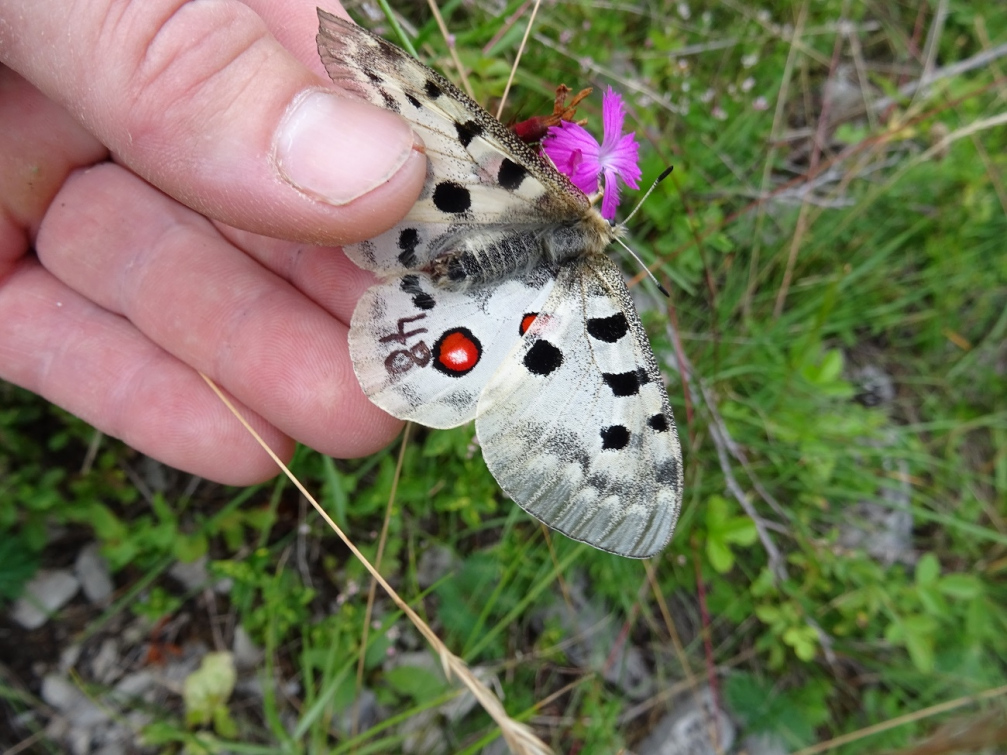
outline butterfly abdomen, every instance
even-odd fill
[[[578,221],[518,229],[513,225],[499,229],[470,231],[452,240],[447,251],[439,253],[431,262],[428,272],[439,287],[461,291],[473,286],[495,283],[526,272],[543,263],[558,265],[577,257],[602,252],[617,231],[606,223],[598,224],[591,216]]]

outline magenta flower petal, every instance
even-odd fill
[[[601,213],[603,218],[608,219],[614,218],[619,202],[619,187],[616,178],[616,173],[609,171],[605,171],[605,189],[602,201],[602,206]]]
[[[609,86],[603,97],[603,129],[604,139],[602,151],[606,151],[614,146],[612,142],[619,138],[622,132],[625,116],[622,98]]]
[[[601,213],[605,219],[614,218],[619,200],[619,179],[635,190],[641,175],[638,163],[638,146],[634,133],[622,134],[625,116],[622,98],[609,86],[603,97],[603,140],[601,144],[583,128],[575,123],[565,122],[550,128],[547,136],[543,141],[543,150],[561,172],[568,176],[573,184],[586,194],[593,195],[598,192],[600,176],[604,173],[605,182]]]
[[[632,132],[621,137],[620,141],[606,161],[606,167],[614,169],[628,186],[635,190],[639,188],[638,182],[642,175],[639,165],[638,150],[638,144],[635,139],[635,133]]]

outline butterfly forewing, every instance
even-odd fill
[[[445,248],[444,237],[484,227],[521,225],[531,227],[577,219],[591,208],[585,196],[561,174],[453,84],[386,41],[346,21],[319,11],[320,25],[318,44],[322,61],[334,82],[351,94],[401,114],[423,139],[430,169],[424,190],[402,225],[363,244],[345,246],[346,253],[360,265],[381,273],[421,268]]]

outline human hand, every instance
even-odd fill
[[[296,439],[326,453],[345,457],[371,453],[392,439],[400,424],[373,406],[359,389],[348,355],[346,331],[356,300],[372,280],[329,245],[362,240],[390,228],[410,209],[422,185],[427,161],[406,123],[393,114],[332,94],[315,48],[316,0],[98,1],[70,6],[53,0],[0,0],[0,71],[0,377],[32,390],[136,448],[171,465],[224,483],[246,484],[273,476],[275,468],[200,377],[204,372],[235,399],[239,409],[281,457],[290,457]]]

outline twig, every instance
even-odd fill
[[[525,48],[542,0],[536,0],[530,16],[507,81],[506,85],[496,112],[496,118],[499,120],[502,114],[507,98],[518,68],[521,57]]]
[[[990,689],[974,695],[961,697],[888,720],[794,752],[793,755],[816,755],[875,734],[968,705],[999,696],[1007,694],[1007,685]]]
[[[428,4],[444,39],[463,88],[468,95],[474,98],[474,93],[467,76],[465,69],[458,56],[453,37],[449,32],[437,5],[435,0],[428,0]]]
[[[325,510],[286,466],[238,411],[234,405],[208,376],[200,374],[217,396],[303,495],[307,498],[318,513],[397,606],[438,654],[446,677],[450,679],[454,675],[470,690],[475,698],[499,727],[503,738],[514,755],[550,755],[553,751],[533,733],[528,726],[513,719],[509,716],[497,697],[469,668],[462,659],[450,651],[437,635],[383,577]]]
[[[767,554],[770,569],[777,581],[784,581],[788,576],[783,558],[776,546],[769,532],[770,527],[782,529],[779,525],[772,525],[760,516],[756,511],[734,476],[728,453],[728,432],[719,413],[710,412],[709,430],[717,452],[726,487],[756,526],[757,533]],[[706,392],[695,388],[695,372],[684,351],[679,350],[676,355],[679,371],[685,381],[692,387],[691,391],[694,396],[702,395],[704,404],[709,408],[713,403]],[[669,320],[666,324],[666,329],[670,342],[677,343],[677,336]]]

